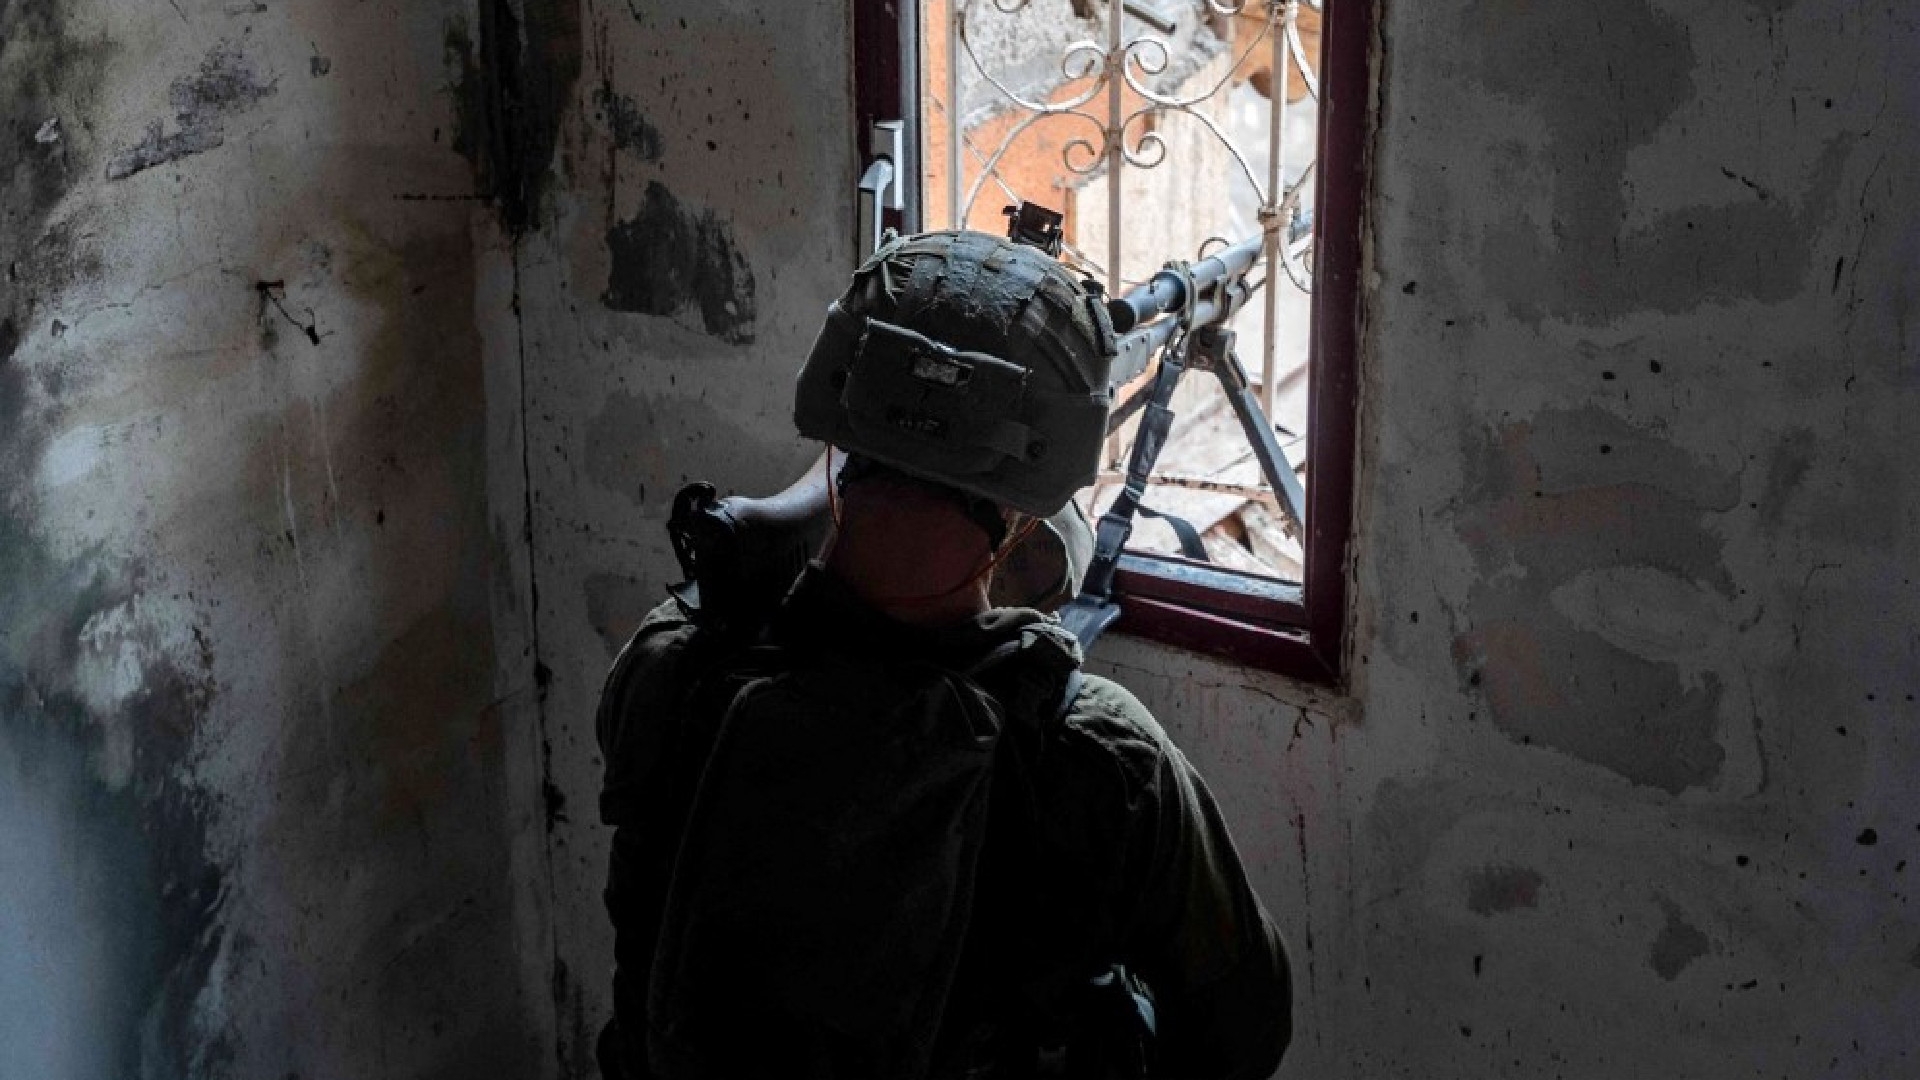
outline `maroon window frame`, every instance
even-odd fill
[[[1126,553],[1116,573],[1115,592],[1122,608],[1119,631],[1311,681],[1338,686],[1345,677],[1349,578],[1348,555],[1353,509],[1363,212],[1371,131],[1368,123],[1373,6],[1370,0],[1329,0],[1322,27],[1321,117],[1316,198],[1315,286],[1309,357],[1309,482],[1302,582],[1280,582],[1167,556]],[[905,119],[907,126],[905,176],[919,177],[918,0],[852,0],[856,152],[865,158],[864,134],[876,120]],[[904,230],[920,226],[918,183],[912,183],[905,214],[889,213],[888,223]]]

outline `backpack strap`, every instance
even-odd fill
[[[1037,730],[1048,721],[1059,721],[1069,714],[1084,683],[1076,652],[1070,664],[1063,662],[1068,653],[1051,656],[1057,643],[1048,638],[1066,635],[1063,630],[1049,636],[1045,631],[1029,629],[1015,639],[996,646],[961,673],[978,684],[1002,705],[1010,721],[1020,721]],[[1037,701],[1047,674],[1066,668],[1064,680],[1057,690],[1045,686],[1045,697]]]
[[[1086,681],[1082,671],[1077,667],[1069,673],[1053,719],[1057,722],[1064,721],[1071,711]]]

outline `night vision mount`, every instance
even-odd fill
[[[1036,203],[1024,201],[1004,207],[1003,214],[1009,218],[1007,237],[1011,241],[1040,249],[1055,259],[1061,258],[1064,243],[1063,227],[1064,215]]]

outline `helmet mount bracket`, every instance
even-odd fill
[[[1002,209],[1009,220],[1007,237],[1010,241],[1038,248],[1057,260],[1062,255],[1064,214],[1033,202],[1022,201]]]

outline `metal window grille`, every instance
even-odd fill
[[[1312,286],[1314,151],[1320,93],[1319,35],[1324,0],[924,0],[924,206],[929,227],[999,228],[1001,206],[1024,199],[1066,210],[1069,254],[1117,292],[1144,280],[1169,259],[1197,257],[1208,244],[1262,233],[1268,270],[1261,303],[1243,311],[1235,328],[1254,348],[1262,402],[1299,470],[1306,443],[1306,359]],[[1211,387],[1197,384],[1154,483],[1162,501],[1202,507],[1209,557],[1232,568],[1297,579],[1301,565],[1300,539],[1284,530],[1268,490]],[[1170,550],[1170,531],[1156,545],[1148,532],[1146,546]]]

